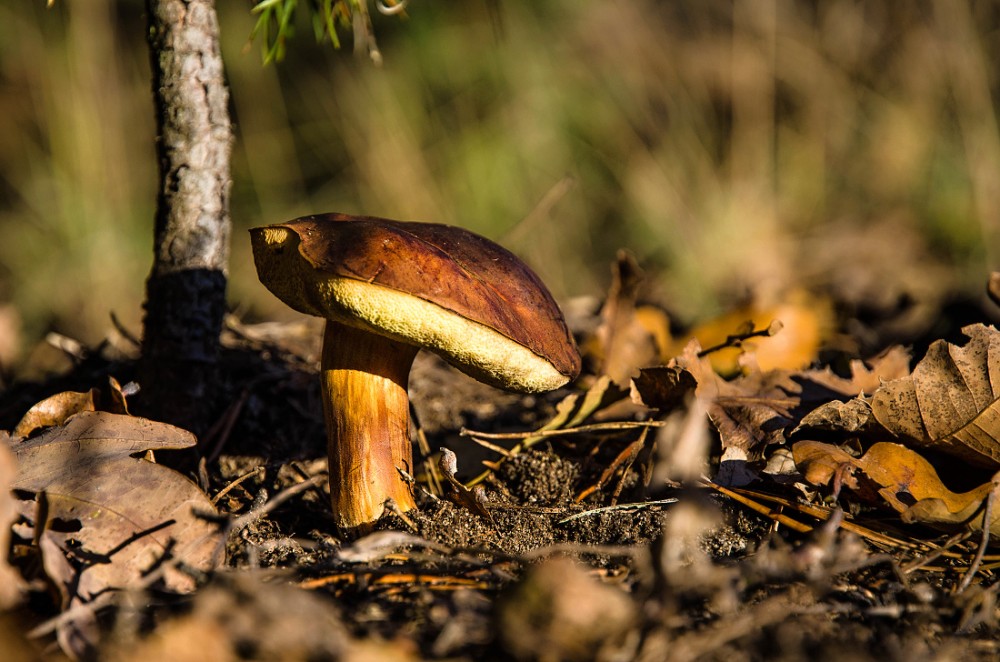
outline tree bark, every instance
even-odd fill
[[[212,409],[212,392],[216,379],[220,331],[224,313],[230,233],[229,203],[232,133],[214,0],[147,0],[148,42],[151,57],[160,180],[154,234],[154,263],[147,283],[140,378],[142,408],[146,414],[203,433]]]

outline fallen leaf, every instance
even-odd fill
[[[671,411],[683,403],[689,394],[695,390],[697,383],[693,375],[688,371],[678,366],[663,366],[641,369],[638,375],[631,380],[630,387],[630,396],[633,403],[652,409],[663,411]]]
[[[819,349],[830,333],[833,315],[829,301],[802,291],[793,291],[775,305],[750,305],[741,307],[696,327],[686,336],[677,340],[670,354],[679,354],[691,339],[696,339],[704,349],[729,344],[728,339],[735,335],[744,335],[748,328],[765,328],[776,321],[782,325],[780,332],[765,336],[750,338],[710,353],[709,360],[716,371],[723,375],[738,374],[748,357],[752,356],[751,362],[764,372],[777,369],[792,370],[803,369],[816,360]]]
[[[870,403],[860,397],[844,402],[838,400],[822,404],[804,417],[792,433],[796,434],[808,430],[825,430],[842,432],[852,434],[861,432],[872,427],[874,419]]]
[[[885,382],[905,377],[910,374],[910,352],[899,345],[888,348],[873,358],[865,360],[855,359],[850,361],[850,377],[841,377],[835,374],[828,368],[824,370],[810,370],[806,372],[811,380],[845,396],[856,396],[866,393],[870,394],[882,386]]]
[[[31,440],[11,444],[18,461],[18,472],[11,486],[15,489],[33,493],[45,501],[46,520],[35,523],[34,537],[44,540],[43,554],[57,554],[71,560],[72,574],[68,581],[59,573],[59,587],[67,603],[84,602],[109,589],[125,589],[169,556],[199,571],[211,570],[217,561],[219,528],[196,515],[216,513],[208,497],[190,480],[169,468],[132,456],[150,450],[189,448],[196,443],[193,435],[176,427],[139,418],[99,412],[83,412],[69,418],[63,426],[52,428]],[[195,588],[191,577],[170,566],[164,571],[165,586],[178,592]],[[27,502],[22,514],[31,519],[35,511],[33,502]]]
[[[612,281],[605,303],[600,312],[601,321],[590,342],[585,345],[585,351],[598,361],[600,374],[609,376],[613,383],[623,388],[628,388],[630,379],[637,374],[639,369],[660,363],[663,350],[669,340],[669,323],[664,313],[650,307],[637,308],[636,303],[643,273],[633,257],[625,251],[619,251],[616,262],[612,266]]]
[[[979,508],[991,488],[990,484],[985,484],[965,493],[955,493],[944,486],[932,464],[915,451],[899,444],[881,442],[873,445],[858,461],[858,465],[872,481],[881,486],[879,493],[890,505],[901,513],[907,511],[915,504],[928,499],[935,499],[943,504],[953,523],[963,522]]]
[[[126,396],[120,384],[113,376],[109,376],[106,392],[95,387],[85,392],[60,392],[33,405],[23,416],[13,431],[12,436],[16,439],[23,439],[44,428],[62,425],[69,417],[84,411],[105,411],[117,414],[129,414],[126,401]]]
[[[872,410],[879,424],[905,443],[918,447],[927,447],[959,457],[974,464],[994,470],[1000,467],[1000,333],[994,327],[977,324],[962,328],[969,341],[963,346],[957,346],[940,340],[933,343],[909,376],[888,382],[876,391],[872,398]]]
[[[26,585],[20,575],[8,562],[11,538],[11,527],[18,515],[18,507],[11,490],[16,470],[16,461],[13,454],[8,447],[9,440],[4,432],[0,431],[0,610],[9,609],[21,601]]]
[[[811,415],[810,422],[818,427],[835,425],[840,417],[846,425],[862,425],[865,421],[863,407],[868,405],[859,403],[847,408],[841,405],[842,401],[860,393],[866,388],[906,369],[906,353],[902,350],[892,350],[874,359],[868,364],[858,361],[852,363],[852,376],[844,378],[836,375],[829,369],[763,371],[756,367],[728,381],[715,371],[707,357],[701,356],[700,346],[695,339],[672,364],[689,370],[697,383],[696,395],[708,402],[709,417],[719,432],[724,450],[733,447],[741,449],[750,463],[761,459],[767,446],[783,444],[793,432],[798,433],[803,422]]]
[[[818,442],[806,441],[794,444],[793,451],[796,465],[807,481],[815,485],[827,485],[838,479],[843,479],[843,485],[863,494],[870,485],[872,491],[900,514],[904,522],[930,525],[947,530],[967,527],[974,531],[982,529],[982,518],[977,516],[995,485],[991,481],[964,493],[952,492],[940,479],[933,465],[917,452],[900,444],[885,442],[875,443],[861,458],[856,458],[835,446]],[[991,534],[1000,535],[1000,512],[994,512],[990,526]]]
[[[705,402],[709,418],[720,434],[724,450],[731,447],[740,449],[747,460],[753,462],[761,459],[767,445],[784,443],[784,431],[795,423],[792,411],[802,402],[794,391],[798,388],[787,373],[763,373],[756,371],[728,382],[717,374],[707,358],[699,356],[700,346],[697,340],[692,340],[682,354],[671,363],[684,369],[697,381],[696,396]]]
[[[845,484],[853,489],[857,489],[857,483],[848,471],[858,467],[857,460],[851,455],[837,446],[820,442],[807,440],[795,443],[792,447],[793,459],[796,467],[808,483],[819,486],[829,485],[836,476],[851,476]]]
[[[61,392],[38,402],[27,411],[14,429],[12,435],[16,439],[25,439],[38,430],[63,424],[69,417],[84,411],[92,411],[96,409],[95,401],[98,396],[98,389],[91,389],[85,392]]]
[[[456,478],[457,468],[457,457],[455,453],[446,447],[442,447],[439,462],[439,468],[450,488],[447,495],[451,501],[471,512],[492,522],[492,517],[486,507],[488,500],[482,485],[476,485],[469,489]]]

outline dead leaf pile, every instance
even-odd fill
[[[980,323],[963,329],[969,340],[960,346],[937,340],[911,371],[909,352],[896,346],[867,361],[852,360],[848,377],[826,370],[803,367],[815,358],[829,321],[821,303],[802,296],[772,311],[777,316],[770,321],[741,309],[693,330],[683,348],[673,339],[665,352],[677,354],[665,366],[653,367],[656,334],[638,321],[635,303],[641,271],[620,256],[595,342],[603,371],[617,384],[629,386],[633,412],[612,405],[602,410],[663,418],[674,411],[689,410],[692,392],[721,441],[721,460],[715,483],[740,487],[761,477],[760,471],[778,449],[791,447],[795,466],[809,484],[827,486],[839,497],[845,488],[866,502],[891,506],[904,520],[951,530],[961,527],[977,532],[985,526],[1000,537],[1000,506],[986,523],[981,515],[996,486],[990,475],[1000,469],[1000,331]],[[945,468],[971,467],[962,474],[983,476],[973,489],[954,491],[945,485],[936,469],[942,453],[955,459]],[[739,316],[772,326],[755,330],[752,323],[738,324]],[[784,343],[752,342],[773,336]],[[844,447],[814,439],[840,440]],[[680,434],[668,427],[659,436]],[[713,345],[705,352],[699,338]]]
[[[856,456],[835,445],[808,440],[799,441],[792,446],[796,464],[807,481],[814,485],[829,485],[836,495],[845,487],[868,499],[877,498],[900,513],[904,521],[922,523],[952,531],[964,527],[977,532],[987,527],[993,535],[1000,535],[1000,509],[989,510],[987,502],[996,489],[996,477],[990,477],[1000,466],[1000,333],[994,327],[977,324],[962,329],[969,340],[961,346],[937,340],[910,374],[884,383],[869,397],[862,396],[834,407],[827,406],[806,417],[800,430],[807,433],[820,429],[878,441]],[[944,484],[935,466],[944,467],[966,479],[979,474],[983,481],[970,490],[955,492]],[[928,452],[934,452],[935,465],[929,459]],[[953,458],[945,462],[939,454]]]

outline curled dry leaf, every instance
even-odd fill
[[[11,445],[19,464],[12,488],[33,493],[45,506],[37,509],[34,501],[23,502],[22,513],[30,522],[38,511],[47,514],[44,522],[34,522],[33,538],[43,540],[43,556],[57,554],[71,561],[70,577],[54,577],[66,603],[86,602],[106,590],[128,587],[169,556],[203,572],[214,567],[220,534],[217,527],[197,515],[216,513],[209,499],[194,483],[172,469],[132,456],[150,450],[186,448],[195,445],[194,435],[175,427],[139,418],[99,412],[82,412],[35,438]],[[169,589],[184,591],[194,588],[190,576],[168,566],[163,579]],[[45,567],[59,565],[59,559],[49,559]]]
[[[872,397],[872,411],[879,424],[909,445],[930,448],[959,457],[974,464],[994,470],[1000,468],[1000,333],[994,327],[977,324],[962,329],[970,340],[962,347],[939,340],[934,342],[910,375],[884,384]]]
[[[973,530],[982,530],[982,517],[976,517],[994,486],[991,481],[965,493],[953,492],[943,484],[933,466],[917,452],[899,444],[885,442],[875,443],[861,458],[856,458],[833,445],[809,441],[795,443],[793,450],[796,465],[807,481],[816,485],[827,485],[836,479],[843,478],[843,485],[857,491],[870,487],[908,523],[921,523],[947,529],[967,526]],[[1000,512],[995,512],[990,527],[992,534],[1000,535]]]
[[[775,371],[768,373],[757,371],[728,382],[716,373],[708,359],[699,356],[700,345],[693,339],[673,364],[688,371],[697,383],[696,396],[707,404],[707,414],[719,432],[724,449],[732,448],[739,449],[749,462],[760,460],[767,445],[784,443],[784,431],[795,422],[793,411],[802,404],[797,390],[801,390],[790,378],[788,373]]]
[[[455,453],[446,447],[442,447],[439,462],[439,468],[448,485],[447,496],[456,504],[479,516],[492,521],[492,517],[486,507],[488,500],[482,485],[476,485],[469,489],[456,478],[457,468],[457,457]]]
[[[846,402],[837,400],[822,404],[804,417],[793,433],[808,429],[813,430],[831,430],[853,434],[862,432],[872,427],[874,418],[872,412],[870,403],[861,398],[855,398]]]
[[[865,402],[846,408],[841,402],[907,371],[908,355],[903,349],[894,348],[867,363],[852,361],[852,375],[847,378],[836,375],[830,369],[816,370],[777,370],[763,371],[755,369],[728,381],[717,374],[707,358],[699,356],[700,347],[695,340],[675,360],[677,365],[689,371],[697,383],[697,397],[707,400],[709,416],[720,434],[724,450],[737,447],[752,462],[761,459],[767,446],[784,443],[790,434],[808,417],[812,415],[811,424],[817,427],[844,425],[862,426],[866,421]]]
[[[846,401],[838,399],[820,405],[804,416],[792,435],[807,430],[828,430],[852,434],[863,433],[874,429],[881,430],[873,415],[871,403],[863,394],[875,392],[885,382],[909,376],[910,353],[902,347],[893,346],[867,362],[856,360],[851,361],[851,378],[844,378],[836,375],[828,369],[824,371],[809,371],[810,379],[843,396],[859,396]]]
[[[98,397],[98,389],[91,389],[85,392],[61,392],[38,402],[27,411],[14,429],[12,436],[16,439],[25,439],[38,430],[63,424],[69,417],[84,411],[96,411],[95,401]]]
[[[813,381],[826,387],[835,392],[845,396],[854,396],[873,392],[880,388],[884,382],[905,377],[910,374],[910,351],[900,346],[892,346],[873,358],[864,361],[855,359],[850,362],[851,377],[840,377],[828,369],[806,371]]]
[[[633,257],[625,251],[619,251],[616,262],[612,266],[612,281],[607,298],[600,314],[601,321],[591,341],[585,345],[585,351],[598,361],[601,374],[609,376],[616,385],[627,389],[630,379],[641,369],[661,362],[664,349],[669,342],[669,322],[663,312],[651,307],[637,307],[636,302],[644,274]]]
[[[642,368],[636,377],[631,380],[630,387],[630,398],[635,404],[666,412],[678,408],[695,389],[697,385],[695,378],[690,372],[676,365]]]
[[[129,414],[126,401],[126,397],[120,384],[114,377],[109,376],[106,392],[95,387],[85,392],[61,392],[38,402],[25,413],[15,428],[12,436],[16,439],[23,439],[44,428],[62,425],[70,417],[80,412],[100,410],[118,414]]]
[[[856,458],[837,446],[814,441],[804,441],[793,444],[793,458],[795,465],[807,482],[816,485],[829,485],[835,477],[840,477],[842,483],[853,489],[858,489],[858,484],[853,475],[853,469],[857,468]]]

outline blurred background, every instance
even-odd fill
[[[261,42],[247,42],[255,20],[249,2],[218,2],[235,125],[232,214],[234,225],[230,296],[232,309],[248,321],[295,317],[257,283],[245,229],[325,210],[459,224],[501,242],[534,266],[559,299],[603,294],[617,248],[629,248],[648,274],[645,297],[666,307],[677,324],[692,325],[751,298],[766,301],[799,289],[828,294],[842,307],[891,313],[905,309],[907,334],[928,328],[950,300],[978,301],[989,270],[1000,268],[1000,144],[996,108],[1000,54],[1000,2],[966,0],[908,3],[854,0],[685,0],[673,2],[588,0],[506,3],[487,0],[453,3],[412,0],[404,17],[371,15],[384,66],[352,53],[349,34],[341,51],[317,42],[305,16],[283,62],[262,65]],[[40,339],[53,330],[92,345],[110,333],[112,313],[138,336],[144,281],[150,267],[156,169],[143,2],[21,0],[0,4],[0,359],[7,370],[23,371],[35,361]]]

